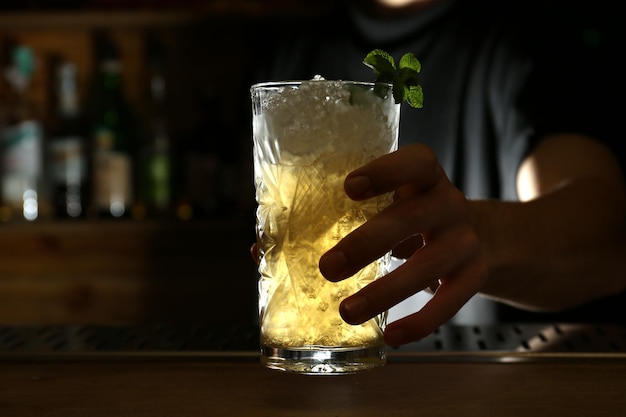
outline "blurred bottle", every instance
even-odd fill
[[[125,217],[129,215],[132,207],[133,191],[133,142],[135,138],[133,118],[130,106],[125,96],[123,88],[122,66],[117,46],[106,35],[98,34],[96,38],[97,67],[93,87],[89,96],[88,109],[91,140],[91,189],[93,210],[101,217]]]
[[[2,186],[2,206],[0,210],[0,218],[4,221],[16,219],[36,220],[40,215],[40,207],[43,202],[42,183],[43,175],[43,134],[42,123],[37,110],[30,98],[30,86],[35,67],[35,55],[29,47],[22,45],[14,45],[9,48],[9,54],[3,74],[6,78],[8,90],[4,98],[0,143]]]
[[[242,154],[237,148],[237,141],[234,134],[224,121],[221,114],[222,103],[221,97],[210,91],[200,96],[196,105],[201,116],[198,123],[184,141],[182,195],[181,200],[177,208],[178,216],[183,219],[183,214],[187,214],[189,218],[207,218],[229,216],[236,213],[236,200],[240,189],[237,185],[237,161]]]
[[[147,39],[146,58],[148,66],[148,81],[143,108],[143,130],[141,144],[139,152],[139,189],[137,195],[138,200],[134,212],[135,217],[164,217],[170,214],[171,204],[172,173],[171,152],[170,144],[171,140],[167,108],[166,52],[163,44],[154,36],[150,35]]]
[[[52,102],[52,115],[47,124],[47,167],[52,202],[56,216],[60,218],[76,218],[85,216],[88,181],[87,176],[87,148],[86,143],[87,131],[81,110],[77,79],[77,67],[72,63],[61,60],[56,57],[51,57],[52,83],[53,88],[51,92]]]

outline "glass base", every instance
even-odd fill
[[[381,366],[386,363],[386,351],[384,345],[367,347],[337,348],[314,346],[302,348],[280,348],[261,345],[261,363],[265,366],[272,369],[290,372],[313,375],[337,375],[348,374]]]

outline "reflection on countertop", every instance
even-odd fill
[[[157,353],[165,354],[215,352],[229,353],[246,352],[251,356],[258,354],[258,326],[253,323],[220,325],[207,324],[159,323],[126,326],[55,325],[41,326],[0,326],[0,357],[9,360],[19,357],[40,355],[49,356],[76,356],[82,354],[104,354]],[[546,352],[575,353],[626,353],[626,326],[594,324],[525,324],[517,323],[493,325],[444,325],[423,340],[396,348],[390,348],[390,358],[407,356],[413,353],[472,353],[507,352],[516,354]]]

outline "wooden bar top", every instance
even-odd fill
[[[599,358],[586,356],[540,360],[450,360],[435,357],[418,360],[399,358],[380,368],[346,376],[311,376],[290,374],[263,368],[255,357],[225,358],[181,356],[148,359],[133,358],[98,357],[85,360],[0,360],[0,415],[4,417],[48,416],[71,417],[129,416],[140,417],[205,417],[228,416],[247,417],[316,416],[343,417],[464,416],[583,417],[626,416],[626,356]]]

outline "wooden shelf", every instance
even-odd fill
[[[241,19],[282,18],[297,19],[318,14],[328,9],[333,3],[328,1],[308,2],[301,4],[295,3],[289,6],[279,7],[268,7],[261,2],[237,2],[217,1],[198,8],[150,9],[128,10],[75,10],[53,11],[32,10],[20,11],[4,11],[0,13],[0,30],[27,30],[34,29],[38,30],[61,29],[110,29],[156,27],[171,27],[187,25],[213,19]]]
[[[35,29],[39,30],[62,29],[89,29],[108,28],[115,29],[129,27],[172,26],[186,24],[198,20],[198,16],[192,12],[178,11],[165,12],[159,11],[143,11],[139,12],[123,11],[78,11],[48,12],[36,11],[34,12],[3,12],[0,16],[0,30],[24,30]]]
[[[0,266],[0,324],[41,324],[70,323],[94,324],[147,322],[179,320],[195,322],[251,321],[256,313],[256,267],[250,257],[249,248],[254,238],[254,223],[240,218],[200,222],[137,222],[133,221],[57,222],[34,224],[3,224],[0,245],[3,260]]]

